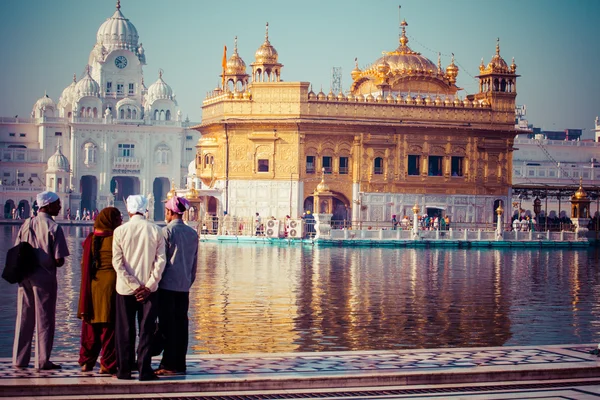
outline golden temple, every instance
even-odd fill
[[[508,65],[501,56],[499,42],[490,63],[479,67],[479,92],[459,98],[456,84],[459,71],[453,56],[449,65],[443,69],[439,56],[437,64],[409,48],[406,21],[402,21],[398,49],[386,52],[370,66],[361,70],[357,65],[351,73],[352,83],[348,92],[314,92],[309,82],[286,82],[281,79],[283,66],[269,38],[268,23],[264,42],[256,52],[250,76],[237,50],[237,37],[233,54],[223,65],[223,85],[208,94],[203,103],[203,122],[195,128],[203,134],[197,145],[197,174],[203,182],[219,192],[218,210],[210,210],[219,215],[226,210],[230,215],[249,216],[258,212],[262,215],[282,218],[288,214],[295,218],[313,207],[313,195],[321,180],[321,171],[326,174],[327,186],[333,197],[333,220],[387,221],[394,215],[412,215],[413,205],[419,204],[424,213],[449,214],[456,222],[493,222],[498,204],[510,204],[512,154],[515,132],[516,64]]]

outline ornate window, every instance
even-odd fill
[[[331,174],[332,172],[332,157],[330,156],[323,156],[322,159],[322,167],[324,170],[325,174]]]
[[[378,157],[374,159],[374,166],[373,173],[377,175],[382,174],[383,174],[383,158],[379,157]]]
[[[166,144],[162,144],[158,146],[157,147],[155,153],[155,159],[158,165],[165,165],[169,164],[169,161],[170,149]]]
[[[349,172],[349,158],[347,157],[339,157],[339,174],[348,174]]]
[[[122,144],[118,144],[118,157],[134,157],[134,149],[135,145],[133,144],[121,143]]]
[[[267,159],[258,159],[258,172],[269,172],[269,160]]]
[[[420,156],[418,155],[409,155],[408,158],[408,175],[415,176],[420,174]]]
[[[309,174],[314,174],[315,172],[315,156],[307,156],[306,159],[306,173]]]
[[[460,177],[464,176],[464,157],[454,156],[451,159],[451,175],[454,177]]]
[[[431,176],[442,176],[442,163],[443,157],[441,156],[429,156],[428,159],[428,175]]]
[[[88,166],[97,164],[97,146],[93,143],[89,142],[84,145],[84,164]]]

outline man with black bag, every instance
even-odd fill
[[[56,193],[46,191],[37,195],[37,203],[40,208],[37,216],[27,219],[20,228],[15,244],[25,241],[31,244],[34,249],[37,261],[31,272],[19,283],[17,305],[16,325],[13,352],[13,365],[18,368],[28,367],[31,355],[31,349],[34,330],[36,334],[34,367],[39,370],[61,369],[60,365],[52,363],[50,359],[54,339],[57,295],[57,268],[64,265],[64,258],[70,255],[62,228],[52,219],[59,214],[61,207],[60,199]]]

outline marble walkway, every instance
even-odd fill
[[[469,397],[489,393],[484,398],[531,398],[519,397],[492,397],[491,393],[500,390],[530,390],[538,394],[553,393],[554,398],[600,398],[600,358],[589,353],[595,345],[571,345],[435,349],[413,350],[269,354],[247,354],[188,356],[188,370],[186,375],[165,377],[153,382],[125,381],[93,372],[81,372],[75,358],[53,358],[64,367],[60,370],[39,372],[32,368],[14,369],[9,358],[0,358],[0,397],[69,399],[98,398],[175,398],[216,399],[355,398],[408,398],[412,395],[422,398],[453,398],[449,395],[468,389]],[[574,397],[567,392],[582,386],[588,387]]]

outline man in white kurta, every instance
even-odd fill
[[[156,292],[166,264],[164,237],[159,227],[145,219],[144,214],[147,208],[147,201],[144,196],[136,195],[127,197],[127,209],[131,220],[114,230],[113,239],[113,266],[117,272],[116,329],[117,355],[117,379],[131,379],[131,370],[135,352],[136,324],[136,314],[138,318],[140,329],[137,353],[139,380],[153,380],[158,379],[151,367],[151,343],[156,324],[158,309],[158,296]]]

